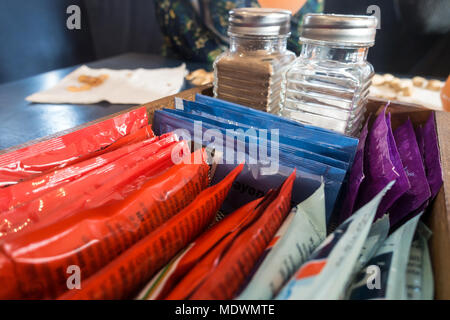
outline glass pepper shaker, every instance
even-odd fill
[[[253,8],[239,8],[230,11],[229,26],[228,32],[230,41],[230,48],[217,58],[214,63],[215,78],[214,83],[214,96],[229,101],[272,113],[280,113],[282,77],[288,65],[295,60],[295,54],[287,49],[287,40],[290,34],[290,21],[291,15],[290,11],[275,9]]]
[[[349,135],[357,135],[364,120],[364,112],[374,71],[372,66],[367,60],[368,48],[374,45],[377,23],[377,19],[371,16],[336,15],[330,14],[308,14],[304,17],[300,40],[302,44],[301,54],[285,74],[283,85],[283,99],[281,115],[305,123],[332,130]]]

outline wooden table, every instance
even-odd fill
[[[0,150],[21,144],[59,132],[130,108],[133,105],[121,104],[111,104],[104,102],[88,105],[66,104],[39,104],[31,103],[25,100],[28,95],[51,87],[78,66],[74,66],[56,70],[20,80],[0,85]],[[93,68],[129,69],[144,68],[177,67],[183,62],[181,61],[154,55],[129,53],[86,64]],[[198,63],[186,63],[189,70],[194,70],[205,66]],[[190,83],[185,83],[183,90],[191,88]]]

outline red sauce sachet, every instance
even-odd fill
[[[148,115],[145,107],[136,109],[67,134],[41,142],[36,143],[17,150],[0,155],[0,187],[18,183],[20,181],[34,177],[54,168],[63,166],[66,164],[97,151],[102,150],[123,137],[132,134],[141,128],[148,125]]]
[[[60,299],[116,299],[127,298],[138,290],[140,285],[146,282],[162,267],[181,250],[185,247],[211,223],[229,191],[235,178],[243,170],[243,165],[239,165],[223,180],[217,184],[204,190],[191,204],[144,238],[138,242],[109,264],[92,276],[81,283],[81,289],[69,291],[60,297]]]
[[[118,140],[117,143],[126,139],[130,144],[121,145],[121,148],[106,148],[103,152],[98,155],[92,157],[88,157],[83,161],[65,167],[57,170],[52,170],[49,172],[7,187],[0,188],[0,212],[10,210],[22,204],[32,200],[47,192],[59,187],[68,182],[73,181],[90,172],[112,162],[160,139],[159,137],[144,139],[141,141],[130,140],[133,134]],[[147,126],[137,131],[137,133],[143,129],[147,137]],[[140,135],[139,139],[145,137]],[[110,147],[117,145],[114,143]]]
[[[234,212],[228,215],[222,220],[216,224],[188,246],[188,247],[178,258],[171,262],[164,274],[155,276],[159,276],[158,282],[154,284],[151,289],[144,293],[142,299],[160,300],[165,299],[167,296],[186,274],[208,253],[215,247],[217,243],[230,234],[241,225],[245,218],[256,208],[263,198],[259,198],[243,206]],[[186,293],[186,289],[182,292]]]
[[[81,212],[43,228],[36,228],[6,239],[0,248],[14,266],[14,272],[8,281],[16,284],[14,297],[33,298],[55,298],[66,290],[67,266],[76,265],[80,267],[81,275],[86,278],[93,274],[135,243],[156,229],[193,201],[200,192],[207,187],[209,166],[204,162],[200,164],[178,164],[173,166],[163,174],[148,181],[137,191],[125,199],[109,205]],[[14,285],[10,283],[1,298],[8,298],[9,292]],[[0,264],[0,274],[5,274],[8,266]]]
[[[282,223],[289,212],[290,208],[291,198],[293,183],[295,179],[296,171],[294,171],[286,180],[278,191],[274,200],[269,202],[268,206],[257,219],[249,226],[241,230],[227,246],[223,248],[210,271],[207,277],[195,290],[189,297],[189,299],[198,300],[207,300],[214,299],[219,300],[232,299],[245,281],[247,277]]]
[[[101,206],[112,200],[122,200],[129,194],[137,189],[149,178],[172,166],[172,152],[177,146],[186,145],[185,141],[176,142],[177,136],[170,135],[165,138],[150,144],[97,169],[92,171],[76,180],[65,184],[61,187],[45,193],[39,197],[20,206],[0,214],[0,238],[12,233],[18,233],[38,222],[45,222],[52,223],[78,211]]]

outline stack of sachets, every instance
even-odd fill
[[[277,186],[292,172],[292,168],[297,168],[297,176],[295,180],[292,200],[294,205],[308,198],[320,185],[323,179],[325,187],[327,220],[329,218],[347,172],[353,160],[358,140],[353,138],[315,127],[303,125],[284,118],[210,97],[197,95],[195,101],[176,100],[177,110],[167,109],[155,111],[153,127],[158,135],[173,131],[184,139],[193,141],[222,156],[222,160],[215,173],[215,179],[220,180],[235,167],[236,163],[245,162],[246,166],[234,185],[223,209],[225,213],[230,213],[243,205],[265,194],[268,190]]]
[[[428,242],[431,232],[420,220],[440,189],[443,181],[434,114],[421,126],[414,127],[409,119],[401,123],[383,108],[376,117],[369,118],[358,140],[322,129],[304,125],[276,116],[209,97],[198,95],[195,102],[176,99],[177,108],[155,111],[153,125],[149,126],[146,109],[140,109],[64,136],[0,156],[0,299],[113,299],[132,298],[149,299],[431,299],[433,295],[433,279]],[[69,288],[68,272],[77,266],[82,277],[77,289]],[[338,225],[329,235],[331,212]],[[342,190],[342,203],[335,203]],[[191,153],[190,146],[202,146]]]
[[[193,242],[156,275],[139,296],[140,299],[202,299],[232,299],[245,285],[246,281],[258,264],[257,260],[265,256],[265,251],[278,230],[285,229],[286,223],[292,221],[293,215],[289,214],[293,182],[296,177],[295,170],[279,188],[270,190],[267,194],[243,206],[223,219]],[[324,226],[325,220],[323,186],[314,197],[321,204],[322,210],[316,213]]]
[[[362,131],[353,166],[350,172],[344,203],[341,212],[340,220],[345,222],[334,232],[337,232],[358,214],[352,212],[358,208],[364,208],[373,197],[382,190],[386,190],[386,195],[381,199],[372,225],[357,259],[347,266],[347,281],[334,296],[326,295],[327,298],[371,299],[431,299],[433,295],[433,281],[430,258],[427,241],[431,234],[427,227],[419,220],[425,210],[438,193],[443,183],[434,113],[429,118],[423,126],[413,127],[412,122],[408,119],[393,131],[391,124],[391,114],[386,114],[387,105],[376,118],[369,130],[369,120]],[[308,297],[321,297],[317,295]]]
[[[342,223],[323,241],[324,233],[320,234],[321,226],[317,194],[298,206],[284,222],[288,225],[296,225],[289,220],[303,221],[289,233],[290,228],[283,226],[279,231],[273,245],[267,248],[268,255],[264,256],[237,298],[242,299],[370,299],[433,299],[433,279],[430,256],[427,242],[432,233],[419,219],[442,185],[442,176],[437,138],[433,113],[425,124],[415,129],[409,119],[392,131],[391,115],[386,113],[386,106],[370,127],[367,123],[362,132],[349,179],[341,212]]]
[[[415,129],[409,119],[396,129],[392,131],[391,120],[391,114],[386,114],[387,105],[375,120],[369,132],[366,124],[361,135],[355,160],[349,176],[348,188],[346,192],[345,204],[342,209],[341,216],[341,222],[349,217],[353,211],[366,203],[392,180],[397,181],[383,199],[378,209],[377,219],[388,213],[391,228],[395,228],[413,216],[424,211],[430,202],[437,194],[443,182],[440,161],[439,149],[435,125],[434,112],[424,125]]]
[[[180,141],[174,132],[155,137],[149,124],[146,109],[141,108],[68,134],[0,156],[0,218],[0,299],[110,299],[129,298],[144,286],[158,270],[175,256],[215,221],[216,215],[235,179],[242,170],[243,165],[238,166],[214,186],[210,186],[210,169],[203,148],[191,153],[186,141]]]

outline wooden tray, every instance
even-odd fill
[[[441,156],[441,160],[444,178],[444,184],[437,197],[431,206],[424,219],[433,232],[433,235],[430,240],[430,248],[434,274],[435,290],[435,299],[450,299],[450,113],[440,111],[436,111],[436,120]],[[414,105],[395,103],[392,102],[388,110],[392,113],[392,124],[394,128],[404,122],[409,116],[414,124],[423,124],[430,117],[431,110],[420,108]],[[188,100],[194,100],[197,93],[201,93],[207,95],[212,95],[212,89],[210,85],[199,87],[184,91],[178,94],[161,99],[144,105],[146,107],[151,123],[154,111],[163,108],[174,108],[174,98],[179,97]],[[41,139],[30,141],[25,144],[0,151],[1,154],[22,148],[32,144],[69,133],[118,115],[127,112],[142,106],[137,106],[129,109],[82,125]],[[376,114],[387,101],[379,99],[371,99],[367,106],[367,112]]]

